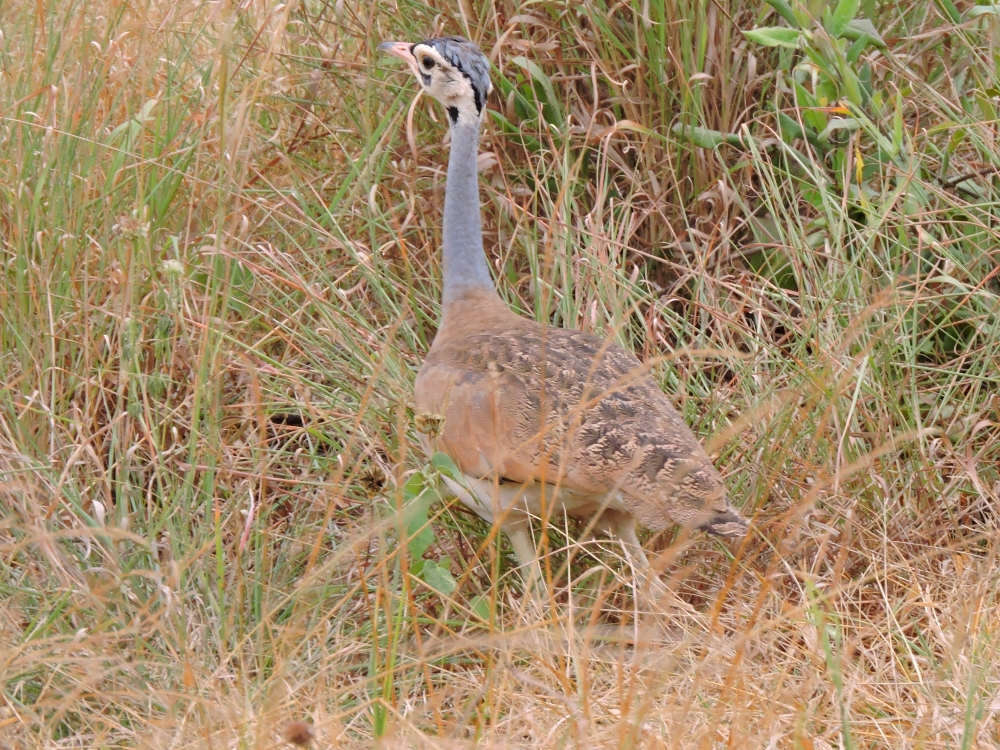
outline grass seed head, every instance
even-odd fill
[[[360,470],[357,478],[357,482],[361,487],[367,497],[372,498],[378,496],[385,488],[388,482],[388,477],[383,469],[375,463],[371,463]]]
[[[301,747],[307,747],[315,738],[315,733],[312,725],[305,721],[297,720],[289,722],[285,727],[283,733],[286,741],[291,744]]]
[[[445,417],[442,415],[430,413],[417,413],[414,418],[414,424],[418,432],[425,434],[431,437],[436,437],[440,435],[442,431]]]

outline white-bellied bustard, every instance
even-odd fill
[[[744,535],[748,524],[728,502],[724,482],[698,441],[633,353],[588,333],[545,326],[514,314],[497,295],[483,248],[477,169],[478,138],[490,91],[489,62],[476,45],[459,37],[441,37],[416,43],[384,42],[378,49],[406,61],[423,90],[445,106],[451,130],[443,222],[443,299],[439,329],[415,383],[417,411],[444,417],[435,443],[464,473],[468,489],[446,479],[458,498],[487,521],[501,525],[529,579],[539,576],[538,555],[530,518],[563,511],[617,537],[640,567],[649,567],[636,535],[636,522],[656,531],[677,523],[731,538]]]

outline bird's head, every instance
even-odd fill
[[[478,125],[485,111],[487,97],[492,89],[489,77],[490,64],[476,44],[460,37],[438,37],[413,44],[404,42],[384,42],[379,45],[379,50],[403,59],[408,65],[424,91],[439,101],[445,108],[453,126],[461,122]]]

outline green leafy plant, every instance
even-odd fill
[[[743,32],[748,39],[759,45],[800,52],[804,57],[790,70],[790,65],[795,59],[793,52],[783,52],[778,68],[791,77],[798,105],[804,111],[801,122],[783,113],[779,114],[779,122],[784,136],[790,139],[804,139],[817,148],[828,151],[846,136],[862,127],[862,122],[850,115],[856,109],[878,112],[883,104],[883,94],[873,90],[871,66],[866,62],[859,62],[863,52],[870,47],[885,48],[885,42],[870,20],[856,17],[861,7],[859,0],[838,0],[835,4],[822,6],[821,20],[813,19],[804,10],[794,9],[784,0],[768,0],[789,26],[763,27]]]
[[[429,511],[432,504],[443,499],[439,489],[440,482],[439,475],[444,474],[458,481],[463,481],[461,473],[449,457],[442,453],[436,453],[421,470],[414,472],[403,487],[402,532],[410,558],[408,573],[421,581],[430,589],[446,598],[455,593],[456,583],[450,571],[453,561],[448,557],[426,558],[425,554],[437,542]]]
[[[561,143],[565,136],[566,116],[550,79],[537,63],[523,56],[515,56],[509,60],[511,66],[507,70],[509,76],[513,72],[512,79],[504,75],[496,75],[495,79],[500,97],[505,105],[504,110],[489,110],[493,120],[498,123],[504,133],[515,136],[527,150],[536,153],[544,148],[544,138],[552,137]]]

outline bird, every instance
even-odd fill
[[[516,314],[499,297],[484,250],[477,164],[479,137],[492,87],[489,61],[476,44],[462,37],[444,35],[415,43],[392,41],[381,42],[377,50],[404,60],[423,91],[444,106],[450,130],[442,229],[443,289],[437,332],[415,380],[414,398],[424,450],[445,452],[463,476],[443,478],[451,491],[476,514],[505,532],[528,584],[541,581],[538,540],[531,521],[547,514],[564,513],[583,522],[592,532],[615,536],[634,565],[648,571],[651,567],[636,533],[638,524],[656,532],[677,524],[723,537],[742,538],[749,524],[729,501],[724,481],[694,434],[636,356],[619,345],[587,332],[546,325]]]

